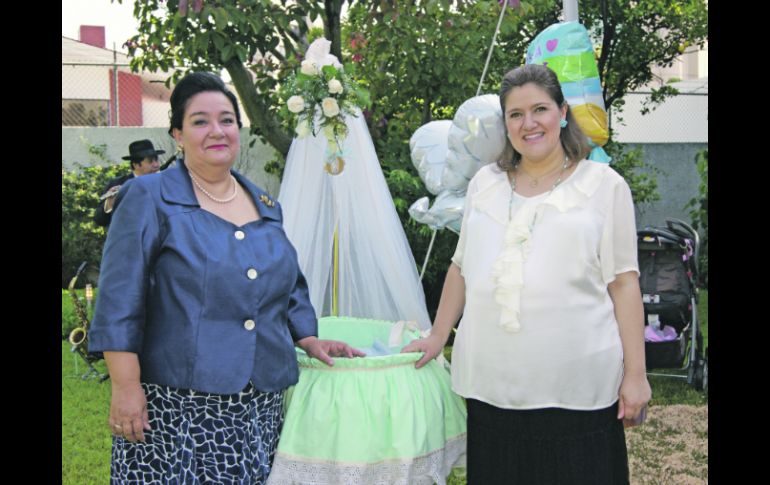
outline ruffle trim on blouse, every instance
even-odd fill
[[[473,195],[474,207],[506,226],[502,251],[493,264],[491,274],[496,287],[494,291],[494,298],[501,308],[499,326],[509,333],[518,332],[521,327],[519,319],[521,292],[524,284],[523,277],[523,265],[531,249],[531,237],[534,226],[547,205],[551,205],[561,212],[583,205],[598,189],[607,170],[607,165],[584,160],[576,170],[566,181],[555,188],[542,202],[535,204],[526,204],[515,213],[509,222],[507,219],[507,207],[503,207],[494,196],[500,190],[511,191],[505,173],[500,174],[495,183],[482,184],[478,193]]]

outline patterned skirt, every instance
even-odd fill
[[[228,395],[214,394],[142,383],[146,396],[151,431],[145,431],[145,442],[132,443],[121,437],[113,437],[111,473],[111,484],[238,484],[263,485],[270,471],[283,421],[283,392],[259,392],[250,383],[241,393]]]
[[[629,485],[628,463],[624,429],[621,420],[617,419],[617,403],[607,408],[593,411],[578,411],[556,408],[525,410],[502,409],[474,399],[468,399],[467,485]]]

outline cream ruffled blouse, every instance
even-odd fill
[[[507,218],[512,195],[507,175],[492,164],[482,168],[469,183],[460,239],[452,261],[460,267],[466,286],[465,310],[455,340],[452,358],[453,389],[460,395],[481,400],[503,408],[528,409],[544,407],[560,407],[572,409],[599,409],[615,403],[622,376],[622,346],[607,285],[621,272],[638,271],[634,209],[630,191],[624,180],[606,164],[583,160],[574,172],[551,192],[529,198],[514,194],[511,221]]]

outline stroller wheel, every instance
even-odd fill
[[[687,384],[691,386],[696,387],[695,381],[696,377],[696,369],[698,365],[697,361],[694,361],[689,363],[688,367],[687,380],[686,379]]]
[[[687,352],[688,345],[689,339],[689,331],[684,331],[682,335],[679,336],[680,342],[678,359],[679,357],[680,362],[684,362]]]
[[[707,384],[707,361],[699,357],[695,362],[691,363],[690,367],[689,367],[687,380],[688,384],[693,386],[696,390],[704,390]]]

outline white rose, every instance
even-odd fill
[[[302,112],[305,108],[305,101],[301,96],[295,95],[290,97],[287,101],[287,106],[290,112],[294,113],[298,113]]]
[[[309,60],[305,60],[301,62],[301,72],[304,74],[312,76],[317,74],[317,70],[314,62],[313,62]]]
[[[328,88],[330,93],[333,94],[338,94],[343,92],[343,87],[340,81],[336,79],[333,79],[328,82]]]
[[[308,121],[305,119],[303,119],[298,122],[296,127],[295,132],[298,138],[303,138],[309,135],[311,130]]]
[[[338,115],[340,111],[337,101],[333,98],[328,97],[323,99],[322,104],[323,113],[327,117],[333,117]]]

